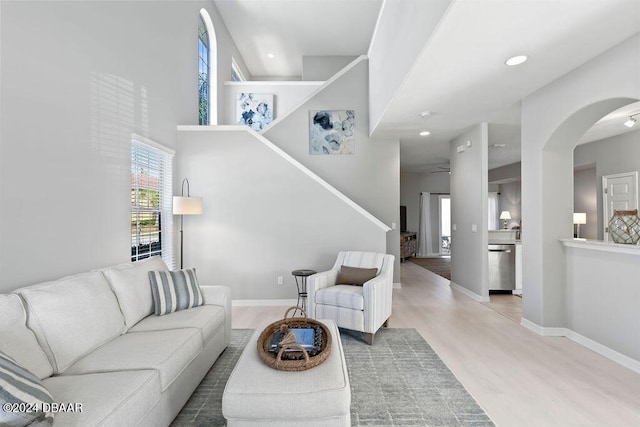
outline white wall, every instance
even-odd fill
[[[586,213],[586,224],[580,225],[580,237],[587,239],[598,239],[598,219],[599,217],[597,207],[598,194],[597,187],[597,175],[595,166],[574,171],[574,212]]]
[[[200,282],[230,286],[233,299],[267,300],[280,299],[295,299],[297,295],[292,270],[305,268],[323,271],[331,268],[340,250],[356,250],[382,252],[386,250],[386,232],[370,221],[245,131],[196,130],[179,132],[179,157],[177,161],[177,173],[188,174],[191,186],[191,195],[203,197],[203,215],[185,217],[184,258],[186,266],[196,267]],[[277,276],[284,277],[284,285],[277,285]]]
[[[399,207],[400,203],[399,190],[399,142],[370,139],[368,135],[368,61],[363,59],[331,83],[298,109],[280,121],[269,126],[262,134],[286,152],[390,227],[392,222],[397,224],[397,228],[387,233],[387,252],[395,256],[394,282],[399,282]],[[350,155],[309,155],[309,130],[310,110],[355,109],[355,153]]]
[[[224,120],[219,124],[232,125],[237,124],[237,103],[238,95],[242,93],[265,93],[274,95],[274,120],[283,115],[287,114],[296,107],[307,97],[320,87],[323,82],[290,82],[268,81],[259,82],[255,81],[247,81],[245,82],[225,82],[224,91]]]
[[[303,56],[303,68],[302,81],[324,81],[330,79],[335,74],[358,57],[354,56]]]
[[[522,103],[522,193],[523,225],[523,285],[523,318],[542,327],[563,327],[566,323],[566,271],[565,258],[558,237],[572,237],[573,186],[573,149],[584,132],[607,113],[640,98],[640,37],[636,35],[525,98]]]
[[[640,367],[640,311],[638,305],[640,298],[640,287],[637,279],[640,275],[640,254],[622,254],[577,247],[575,248],[565,248],[567,264],[567,328],[605,347],[635,360],[635,365]]]
[[[515,226],[519,226],[522,219],[521,210],[521,181],[516,181],[499,185],[499,213],[503,211],[509,211],[511,218],[512,219],[507,221],[507,228],[510,229]],[[499,225],[501,228],[504,220],[499,220]]]
[[[604,228],[602,215],[603,211],[602,182],[602,176],[635,171],[640,172],[640,129],[609,138],[577,146],[574,152],[574,164],[595,164],[596,172],[594,185],[596,189],[595,194],[597,202],[595,212],[598,214],[592,217],[597,219],[597,223],[591,222],[597,234],[595,238],[600,240],[604,239]],[[587,229],[591,229],[588,221]]]
[[[370,103],[371,113],[370,134],[376,128],[407,74],[451,2],[451,0],[384,0],[378,22],[369,50],[368,55],[370,62]]]
[[[472,293],[475,298],[488,299],[488,192],[488,126],[485,122],[474,127],[454,140],[450,142],[451,186],[452,244],[451,268],[452,282]],[[456,152],[459,146],[465,146],[465,151],[461,153]],[[467,147],[467,141],[471,141],[472,147]],[[453,231],[454,223],[457,229]],[[472,231],[474,225],[476,230]]]
[[[129,260],[130,254],[130,137],[134,131],[170,147],[175,147],[176,124],[197,124],[197,32],[200,8],[207,7],[215,23],[219,19],[211,1],[171,2],[44,2],[1,2],[1,85],[2,111],[0,131],[0,236],[0,291],[8,291],[27,284]],[[231,63],[229,40],[223,29],[216,27],[220,47],[219,64]]]

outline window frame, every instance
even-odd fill
[[[130,154],[131,173],[130,198],[130,208],[131,246],[130,261],[135,262],[156,255],[160,255],[171,270],[175,265],[173,245],[172,185],[173,175],[173,159],[175,151],[165,146],[135,133],[131,135]],[[140,218],[145,216],[140,214],[149,214],[156,215],[159,248],[153,251],[151,245],[154,240],[149,240],[149,251],[139,252],[140,246],[146,244]],[[152,200],[145,203],[140,201],[141,190],[153,190],[157,185],[157,207]],[[143,170],[147,170],[148,175],[156,178],[156,183],[147,179],[146,188],[141,188],[141,175]]]
[[[209,14],[206,9],[202,8],[199,13],[198,30],[198,123],[201,125],[218,125],[218,84],[217,61],[217,40],[214,27]],[[202,42],[200,27],[201,23],[204,26],[208,40],[207,51],[207,73],[208,77],[207,86],[207,116],[203,122],[200,112],[201,110],[200,105],[202,101],[200,86],[201,77],[200,76],[201,57],[200,46]]]

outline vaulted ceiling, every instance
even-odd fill
[[[489,149],[489,168],[520,161],[520,103],[523,98],[640,31],[640,0],[452,0],[374,132],[374,136],[400,139],[402,171],[428,172],[449,163],[448,142],[470,126],[480,122],[492,123],[490,147],[495,143],[504,146]],[[383,4],[382,0],[214,0],[252,75],[257,76],[300,76],[303,55],[366,55],[374,31],[377,17]],[[637,104],[617,112],[583,140],[606,137],[629,129],[616,122],[640,108]],[[529,60],[520,66],[507,67],[504,61],[515,54],[526,54]],[[418,114],[429,110],[431,115],[424,119]],[[425,137],[417,135],[424,130],[431,132]],[[385,0],[410,2],[424,0]]]

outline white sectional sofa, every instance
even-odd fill
[[[81,404],[81,411],[55,413],[53,426],[155,426],[169,425],[229,342],[231,327],[231,302],[229,289],[222,286],[201,286],[204,305],[161,316],[155,316],[148,275],[148,271],[167,270],[166,266],[158,256],[146,260],[80,274],[15,290],[12,294],[0,295],[0,351],[39,378],[57,403]]]

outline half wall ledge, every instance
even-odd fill
[[[573,238],[561,238],[557,240],[566,247],[571,247],[575,248],[588,249],[598,251],[635,255],[640,257],[640,245],[630,245],[598,240],[593,240]]]

